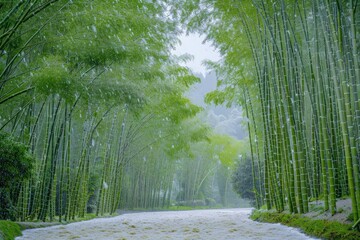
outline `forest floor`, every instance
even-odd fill
[[[39,240],[46,239],[122,239],[202,239],[208,240],[217,239],[262,239],[267,240],[276,239],[312,239],[294,228],[288,227],[278,224],[273,224],[256,222],[249,219],[252,209],[248,208],[239,209],[223,209],[176,211],[145,212],[137,213],[129,213],[109,218],[99,218],[81,222],[35,229],[30,229],[23,231],[23,236],[15,239],[24,239],[28,240],[33,239]]]
[[[274,223],[280,223],[290,227],[294,227],[309,235],[323,239],[333,239],[331,240],[339,239],[356,240],[360,239],[360,231],[352,228],[353,224],[352,208],[350,199],[338,199],[336,205],[336,209],[337,213],[333,215],[331,214],[330,210],[324,211],[324,201],[315,201],[309,203],[310,212],[303,214],[292,214],[286,211],[282,212],[278,212],[275,210],[256,210],[251,214],[251,219],[261,222]]]
[[[322,201],[316,201],[310,202],[310,212],[303,215],[305,216],[314,219],[326,220],[331,221],[335,221],[346,224],[351,224],[353,223],[351,217],[352,210],[351,199],[341,199],[336,201],[336,209],[337,211],[335,215],[331,215],[331,211],[323,211],[324,207],[324,202]]]

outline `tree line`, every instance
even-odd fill
[[[248,119],[247,123],[250,135],[253,182],[262,184],[255,184],[253,189],[258,207],[264,204],[269,208],[275,207],[280,212],[286,209],[293,213],[305,213],[309,211],[309,202],[321,198],[325,203],[324,210],[336,214],[336,200],[347,196],[351,199],[354,223],[359,219],[360,204],[359,165],[360,155],[359,134],[359,94],[360,90],[359,53],[359,24],[360,18],[358,1],[256,1],[204,1],[186,1],[191,10],[182,19],[189,27],[189,31],[199,31],[207,35],[207,39],[219,48],[224,57],[223,62],[209,62],[208,65],[214,68],[221,77],[218,84],[219,89],[207,95],[207,101],[242,105]],[[196,9],[195,4],[202,6]]]
[[[187,68],[179,65],[187,57],[174,57],[170,51],[178,42],[177,36],[180,32],[180,17],[178,7],[171,1],[109,1],[28,0],[22,1],[11,0],[0,2],[0,153],[2,178],[0,187],[1,201],[0,215],[2,219],[22,220],[68,221],[92,212],[97,215],[112,214],[120,207],[137,208],[153,208],[170,206],[174,188],[174,176],[185,161],[192,161],[209,148],[211,137],[216,138],[205,124],[195,117],[201,108],[191,103],[183,94],[192,84],[199,81]],[[179,191],[188,192],[181,200],[194,200],[205,191],[205,184],[218,167],[201,163],[195,171],[188,171],[197,181],[190,184],[185,183],[186,177],[178,177]],[[207,155],[203,162],[214,162],[221,165],[215,157],[223,151],[220,147],[213,155]],[[227,146],[225,140],[217,146]]]

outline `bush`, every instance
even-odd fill
[[[4,133],[0,133],[0,177],[0,219],[10,219],[14,220],[16,216],[16,209],[13,205],[14,202],[16,202],[18,193],[19,186],[22,182],[30,177],[33,165],[32,164],[34,160],[32,156],[27,152],[27,148],[23,143],[16,142]]]
[[[247,156],[241,160],[236,163],[236,168],[232,175],[232,181],[233,189],[241,198],[249,200],[252,206],[256,206],[256,195],[255,197],[253,178],[252,173],[253,175],[252,167],[251,158]],[[260,188],[260,184],[263,184],[258,180],[260,179],[256,179],[255,186],[256,190]],[[255,172],[259,171],[258,170],[256,166],[255,167]]]
[[[0,239],[9,240],[13,239],[16,237],[21,235],[21,232],[20,227],[18,224],[8,221],[0,220]]]

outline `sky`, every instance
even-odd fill
[[[193,34],[185,35],[185,34],[180,36],[180,41],[181,39],[182,44],[177,46],[173,53],[176,55],[189,54],[194,56],[193,60],[186,63],[186,66],[192,69],[194,73],[200,72],[205,76],[207,72],[206,67],[201,64],[203,60],[209,60],[216,61],[220,60],[220,55],[215,48],[208,43],[203,43],[204,37],[197,34]]]

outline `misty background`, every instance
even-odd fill
[[[216,106],[213,104],[205,104],[204,99],[206,94],[216,89],[217,83],[217,77],[215,72],[209,72],[207,68],[202,63],[206,60],[208,60],[216,62],[221,60],[221,56],[215,47],[210,42],[206,42],[204,36],[192,33],[188,34],[182,34],[179,38],[181,42],[173,51],[173,54],[178,56],[188,54],[194,57],[181,65],[183,65],[191,69],[194,74],[201,79],[201,82],[192,86],[186,96],[195,104],[204,108],[204,111],[199,116],[202,120],[210,125],[216,133],[221,134],[229,135],[239,140],[245,138],[248,134],[246,128],[244,128],[242,113],[240,106],[234,106],[230,108],[223,106]]]
[[[215,72],[208,72],[205,76],[199,72],[194,74],[201,79],[201,82],[196,84],[191,87],[189,93],[188,91],[187,97],[195,104],[204,108],[204,112],[199,115],[202,120],[207,123],[213,128],[216,133],[221,134],[229,135],[239,140],[244,139],[248,135],[243,123],[244,119],[242,115],[241,106],[233,106],[230,108],[221,105],[217,106],[213,104],[205,104],[204,99],[206,94],[216,89],[217,82],[217,78]]]

